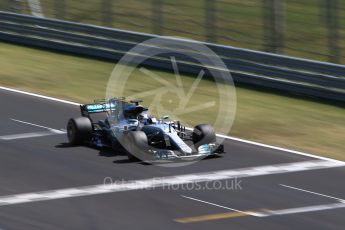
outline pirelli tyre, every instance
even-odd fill
[[[76,118],[72,118],[68,121],[67,126],[67,133],[68,139],[70,144],[74,146],[77,145],[81,145],[85,143],[91,139],[92,131],[92,124],[89,118],[85,117],[80,117]]]
[[[216,137],[215,132],[212,126],[207,124],[201,124],[194,127],[194,128],[192,137],[194,146],[197,148],[202,145],[205,144],[215,143],[216,141]]]
[[[148,141],[146,134],[142,131],[132,131],[127,134],[126,139],[126,147],[128,159],[131,161],[137,161],[141,160],[145,161],[147,157],[146,155],[149,148]]]

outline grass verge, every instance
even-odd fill
[[[345,109],[337,106],[299,98],[286,96],[265,91],[261,91],[241,87],[237,87],[237,111],[233,127],[229,135],[269,144],[313,153],[345,161]],[[6,86],[51,96],[81,102],[88,102],[96,98],[103,98],[107,82],[115,65],[113,63],[45,51],[0,42],[0,65],[1,69],[0,76],[0,85]],[[137,69],[133,74],[133,79],[127,82],[126,93],[130,95],[156,85],[148,79]],[[192,101],[205,101],[214,96],[214,86],[211,81],[204,80],[200,82],[201,91],[197,93]],[[185,118],[190,122],[197,121],[206,121],[214,116],[211,109],[199,113],[194,113]],[[176,81],[173,75],[169,73],[151,70],[170,82]],[[183,77],[183,83],[188,87],[194,82],[194,78],[188,77]],[[171,106],[175,105],[173,101]]]

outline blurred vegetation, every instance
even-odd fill
[[[40,0],[44,16],[85,23],[108,26],[116,28],[151,33],[157,32],[163,35],[177,36],[191,38],[198,40],[207,40],[207,35],[211,33],[214,41],[223,44],[259,50],[267,50],[267,42],[271,39],[265,31],[272,29],[272,24],[263,17],[272,10],[264,2],[283,1],[283,0],[160,0],[90,0],[86,1],[78,0]],[[283,40],[279,52],[289,55],[326,61],[333,61],[345,63],[345,54],[341,53],[345,46],[345,40],[341,38],[345,35],[345,0],[284,0],[282,16],[282,26]],[[0,2],[0,10],[10,10],[30,14],[29,8],[26,0],[12,0],[20,3],[15,6],[7,4],[10,0]],[[326,9],[331,1],[334,6],[328,15]],[[339,35],[331,37],[332,34],[329,29],[333,29]],[[332,25],[326,20],[333,15],[331,19]],[[210,2],[214,6],[210,9]],[[335,55],[334,52],[341,52]]]

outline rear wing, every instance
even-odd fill
[[[107,102],[100,102],[102,103],[97,103],[80,105],[81,115],[84,116],[89,117],[90,114],[99,113],[110,112],[115,110],[116,109],[116,105],[115,103]]]
[[[124,103],[129,103],[127,102],[126,102],[124,97],[118,97],[116,98],[96,100],[95,99],[94,103],[80,105],[81,115],[86,117],[90,117],[90,114],[99,113],[105,113],[112,112],[118,109],[123,109]],[[131,100],[130,103],[131,103],[138,107],[140,102],[142,102],[142,100],[138,99],[134,100]]]

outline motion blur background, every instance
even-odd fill
[[[246,48],[338,63],[345,63],[345,54],[341,52],[345,45],[344,37],[345,27],[345,0],[251,0],[145,0],[39,0],[1,0],[0,5],[0,10],[66,20],[78,22],[163,35],[178,36]]]

